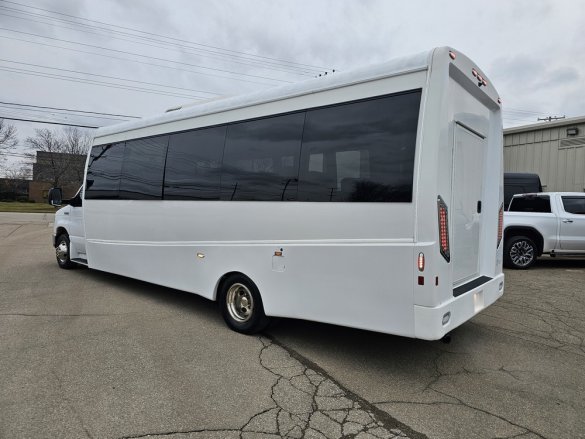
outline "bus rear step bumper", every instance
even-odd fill
[[[415,337],[428,340],[437,340],[474,316],[497,300],[503,294],[504,288],[504,274],[501,274],[486,282],[483,282],[479,285],[453,298],[437,307],[427,307],[414,305],[415,328]]]

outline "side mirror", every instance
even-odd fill
[[[62,189],[60,188],[52,188],[49,190],[48,197],[48,202],[50,205],[58,207],[62,205]]]

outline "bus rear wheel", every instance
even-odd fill
[[[245,276],[240,274],[235,274],[228,277],[222,284],[218,297],[218,302],[221,309],[222,316],[229,327],[235,331],[246,334],[254,334],[262,331],[268,325],[269,321],[264,312],[262,300],[258,289],[254,283]]]

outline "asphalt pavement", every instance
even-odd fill
[[[427,342],[303,321],[281,319],[262,336],[244,336],[226,329],[214,303],[190,294],[84,268],[65,270],[58,269],[51,244],[51,214],[0,214],[0,434],[0,438],[264,438],[287,437],[328,438],[355,437],[361,439],[402,437],[419,438],[585,438],[585,345],[585,259],[544,259],[529,271],[508,271],[505,297],[453,332],[451,343]]]

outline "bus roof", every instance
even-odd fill
[[[396,58],[383,63],[375,64],[355,69],[345,72],[337,72],[333,74],[319,77],[288,85],[274,87],[247,94],[219,99],[213,99],[196,104],[190,103],[183,107],[162,114],[100,128],[94,133],[96,138],[132,131],[139,129],[225,111],[257,105],[342,87],[350,85],[428,69],[433,52],[438,49],[428,51],[405,57]],[[448,51],[450,48],[439,48]]]

